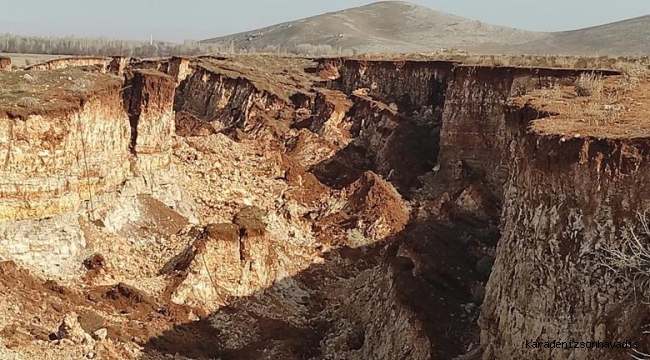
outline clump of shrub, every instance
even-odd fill
[[[29,108],[37,106],[39,102],[36,98],[32,97],[21,97],[17,102],[17,106],[25,108]]]
[[[613,272],[617,277],[630,283],[630,288],[634,290],[635,294],[640,291],[645,297],[650,286],[650,225],[648,221],[648,211],[637,214],[640,224],[641,231],[637,231],[631,226],[623,237],[619,242],[618,247],[613,246],[604,248],[605,253],[604,260],[601,264]]]
[[[576,95],[584,97],[589,96],[600,95],[603,89],[602,76],[592,73],[582,73],[578,78],[575,83],[575,89]]]
[[[541,98],[544,99],[554,101],[562,100],[564,95],[564,92],[560,86],[557,85],[553,85],[549,87],[541,90]]]

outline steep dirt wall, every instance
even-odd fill
[[[55,59],[42,63],[26,67],[25,70],[34,71],[45,71],[70,67],[87,66],[94,66],[96,65],[100,67],[102,72],[106,72],[107,67],[111,59],[104,57],[72,57],[68,58],[63,58]]]
[[[507,174],[507,169],[502,158],[501,142],[504,137],[503,105],[508,97],[514,78],[508,71],[499,71],[489,68],[460,67],[455,69],[453,78],[450,82],[446,92],[440,140],[441,152],[438,160],[443,172],[453,173],[457,162],[461,161],[473,168],[478,172],[487,173],[502,180]]]
[[[115,74],[119,76],[123,76],[127,66],[128,62],[128,58],[121,56],[115,56],[110,59],[110,60],[108,64],[108,71],[113,74]]]
[[[351,125],[347,118],[348,112],[353,104],[346,94],[339,91],[335,91],[327,89],[319,89],[312,105],[308,99],[303,107],[310,110],[307,127],[313,132],[333,143],[336,146],[342,146],[347,144],[351,139],[350,129]]]
[[[169,61],[168,69],[167,70],[167,74],[175,78],[179,83],[183,81],[187,78],[191,72],[191,64],[189,58],[181,57],[172,57]]]
[[[105,193],[115,191],[121,183],[130,177],[128,145],[130,134],[127,114],[122,107],[119,86],[92,97],[77,110],[43,115],[31,115],[24,119],[0,118],[0,154],[3,160],[0,185],[0,245],[3,259],[12,259],[24,266],[31,266],[53,276],[75,273],[78,269],[87,241],[81,230],[77,210],[86,208],[89,202],[97,205],[98,197]]]
[[[349,134],[354,140],[341,155],[340,159],[332,158],[325,172],[339,173],[347,170],[339,164],[355,158],[366,159],[365,163],[357,161],[354,167],[371,169],[391,181],[403,192],[415,185],[419,176],[432,171],[437,163],[443,110],[448,79],[452,74],[454,64],[449,62],[387,61],[367,61],[343,59],[326,59],[320,61],[317,70],[320,76],[330,79],[328,86],[349,95],[354,104],[348,111],[345,123],[349,124]],[[356,174],[338,174],[340,178],[354,177]]]
[[[640,301],[641,293],[634,294],[633,282],[642,279],[622,279],[603,265],[605,248],[623,249],[630,240],[629,225],[643,235],[637,215],[649,209],[650,201],[642,195],[650,191],[648,175],[650,168],[650,139],[616,140],[535,135],[526,131],[529,121],[541,115],[534,108],[510,108],[506,115],[509,137],[513,141],[507,153],[511,166],[511,175],[505,186],[501,238],[480,321],[483,346],[487,348],[483,359],[525,358],[532,359],[555,359],[630,358],[625,350],[597,349],[526,349],[525,341],[639,341],[647,353],[648,335],[642,333],[650,317],[647,305]]]
[[[406,111],[428,105],[437,105],[443,102],[444,90],[446,86],[446,78],[451,75],[454,64],[450,62],[402,61],[367,61],[344,59],[328,59],[320,61],[319,66],[321,70],[330,69],[335,70],[337,87],[349,94],[358,89],[365,88],[370,89],[370,95],[388,104],[395,103]]]
[[[6,115],[0,119],[0,155],[3,159],[0,175],[0,232],[4,258],[12,259],[50,274],[69,275],[79,270],[88,242],[81,223],[87,219],[98,222],[109,231],[118,232],[122,224],[140,217],[138,194],[152,194],[169,206],[176,205],[179,198],[177,191],[169,186],[170,180],[160,173],[170,171],[171,142],[174,129],[173,99],[176,82],[174,78],[161,73],[144,70],[138,72],[129,84],[128,98],[124,98],[124,84],[111,76],[95,74],[79,81],[96,81],[89,92],[61,108],[21,108],[21,117]],[[80,71],[78,77],[85,75]]]
[[[610,285],[617,282],[613,274],[603,276],[602,255],[602,247],[625,236],[624,223],[635,220],[637,212],[647,210],[647,202],[634,200],[633,190],[645,193],[648,189],[635,187],[634,183],[644,183],[643,168],[648,150],[645,139],[626,144],[602,140],[539,138],[526,132],[529,120],[541,115],[507,107],[508,99],[535,89],[573,83],[583,70],[573,70],[456,66],[449,72],[438,70],[442,76],[427,75],[440,83],[432,88],[419,71],[385,74],[390,64],[354,62],[342,62],[321,67],[338,77],[333,86],[349,93],[364,87],[369,88],[358,95],[350,112],[352,144],[365,148],[373,163],[367,165],[400,187],[404,174],[414,173],[420,175],[439,163],[443,178],[476,181],[486,184],[503,210],[501,225],[503,235],[497,254],[495,269],[488,287],[481,323],[485,359],[518,358],[561,358],[567,354],[564,350],[532,352],[525,349],[525,340],[622,340],[638,338],[642,332],[643,306],[633,304],[623,311],[621,307],[629,295],[630,284]],[[421,141],[406,141],[398,135],[402,126],[420,135],[427,133],[399,103],[404,104],[435,105],[442,115],[425,117],[419,124],[434,129],[437,118],[440,134]],[[390,143],[430,145],[429,149],[416,153],[400,152]],[[591,350],[576,351],[578,358],[588,358],[595,353]],[[392,79],[383,88],[390,89],[391,94],[381,93],[381,78]],[[409,163],[413,158],[423,162],[420,171],[417,163]],[[436,73],[435,66],[441,65],[432,63],[428,74]],[[433,88],[443,92],[435,96],[429,90]],[[602,75],[616,75],[614,71]]]
[[[382,103],[363,97],[357,97],[350,113],[353,124],[352,130],[357,139],[355,143],[366,149],[372,160],[372,169],[376,172],[392,182],[401,190],[405,191],[416,185],[417,177],[431,171],[435,165],[439,150],[440,122],[439,111],[437,115],[430,107],[422,107],[419,112],[411,114],[400,113]]]
[[[25,120],[4,118],[0,120],[0,156],[3,160],[0,211],[0,220],[36,219],[47,217],[76,208],[81,200],[88,200],[90,195],[112,190],[128,176],[128,148],[130,135],[128,117],[121,104],[121,98],[118,86],[88,101],[78,110],[57,114],[28,116]]]
[[[147,164],[141,165],[149,169],[156,169],[168,163],[174,126],[173,111],[174,79],[166,75],[151,71],[141,71],[136,73],[129,95],[130,113],[124,108],[121,90],[122,83],[112,82],[99,93],[89,96],[88,100],[82,101],[80,107],[40,114],[30,115],[24,119],[7,117],[0,119],[0,153],[3,160],[0,215],[0,220],[36,219],[75,209],[81,200],[87,200],[94,195],[115,190],[117,185],[131,176],[129,147],[139,159],[158,156],[156,160],[146,160]]]
[[[508,98],[524,94],[530,90],[549,87],[556,83],[572,83],[582,71],[577,70],[458,66],[454,70],[446,91],[440,138],[440,153],[439,162],[441,169],[451,176],[458,177],[459,169],[487,181],[496,193],[500,193],[509,173],[508,148],[511,138],[506,131],[504,110]],[[612,75],[616,72],[601,72],[605,75]]]
[[[462,172],[488,182],[499,196],[508,173],[507,162],[503,155],[507,144],[503,109],[507,99],[511,96],[525,93],[536,88],[548,87],[557,82],[571,82],[580,74],[580,70],[543,69],[475,66],[464,66],[453,62],[433,61],[383,61],[340,59],[322,59],[316,70],[322,76],[330,79],[329,86],[350,95],[354,93],[357,104],[349,112],[350,121],[355,124],[351,129],[352,135],[359,138],[362,146],[373,154],[376,170],[386,177],[392,171],[399,177],[408,175],[409,179],[401,187],[413,185],[415,179],[438,166],[449,178],[458,178]],[[397,141],[411,150],[396,150],[388,143]],[[600,72],[607,76],[614,72]],[[393,157],[392,161],[387,161],[386,157]],[[387,122],[387,113],[392,120]]]
[[[177,100],[175,106],[176,110],[185,110],[190,112],[205,121],[215,122],[224,128],[235,127],[245,129],[251,124],[250,120],[265,111],[276,111],[289,105],[264,90],[258,90],[252,82],[242,77],[232,78],[209,70],[201,65],[197,65],[192,74],[187,76],[184,82],[179,86],[176,96]]]

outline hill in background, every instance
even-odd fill
[[[274,51],[283,50],[292,52],[322,54],[379,53],[393,52],[400,53],[430,52],[445,48],[462,49],[474,52],[591,55],[627,55],[650,54],[650,16],[646,16],[596,27],[564,32],[534,32],[488,24],[401,1],[383,1],[360,7],[329,13],[227,36],[205,40],[201,42],[239,50]]]

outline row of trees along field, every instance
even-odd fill
[[[283,47],[270,45],[262,49],[255,49],[254,47],[236,48],[233,42],[214,44],[216,43],[200,43],[196,41],[186,41],[182,44],[159,42],[129,41],[100,38],[95,39],[71,37],[48,37],[26,36],[10,34],[0,34],[0,53],[44,54],[53,55],[92,56],[124,56],[141,58],[175,56],[191,56],[221,53],[249,52],[253,53],[257,52],[314,55],[325,55],[342,54],[341,48],[335,49],[329,45],[323,45],[301,44]]]
[[[94,39],[70,37],[57,38],[53,37],[24,36],[11,34],[0,34],[0,52],[7,53],[41,54],[58,55],[89,56],[112,56],[117,55],[142,58],[185,55],[186,56],[234,51],[232,44],[225,47],[214,44],[203,44],[193,41],[187,41],[181,44],[158,42],[128,41],[108,39]]]

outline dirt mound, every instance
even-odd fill
[[[318,233],[319,238],[324,242],[336,246],[345,246],[358,247],[372,244],[380,241],[390,235],[401,232],[409,221],[409,210],[402,198],[392,185],[371,172],[365,172],[362,176],[339,194],[342,205],[337,210],[325,216],[315,224],[314,230]]]
[[[142,237],[161,236],[167,237],[177,233],[188,225],[188,219],[184,217],[160,201],[149,195],[139,195],[134,205],[138,212],[138,216],[127,220],[126,224],[120,229],[120,233],[126,236]]]
[[[365,232],[372,231],[368,235],[379,238],[385,237],[391,234],[399,232],[403,230],[409,220],[409,211],[401,197],[392,185],[375,174],[369,171],[363,174],[360,179],[355,182],[347,189],[348,197],[348,213],[357,215],[360,220],[372,223],[368,227]],[[371,226],[375,227],[371,231]],[[382,228],[386,230],[379,230]]]

